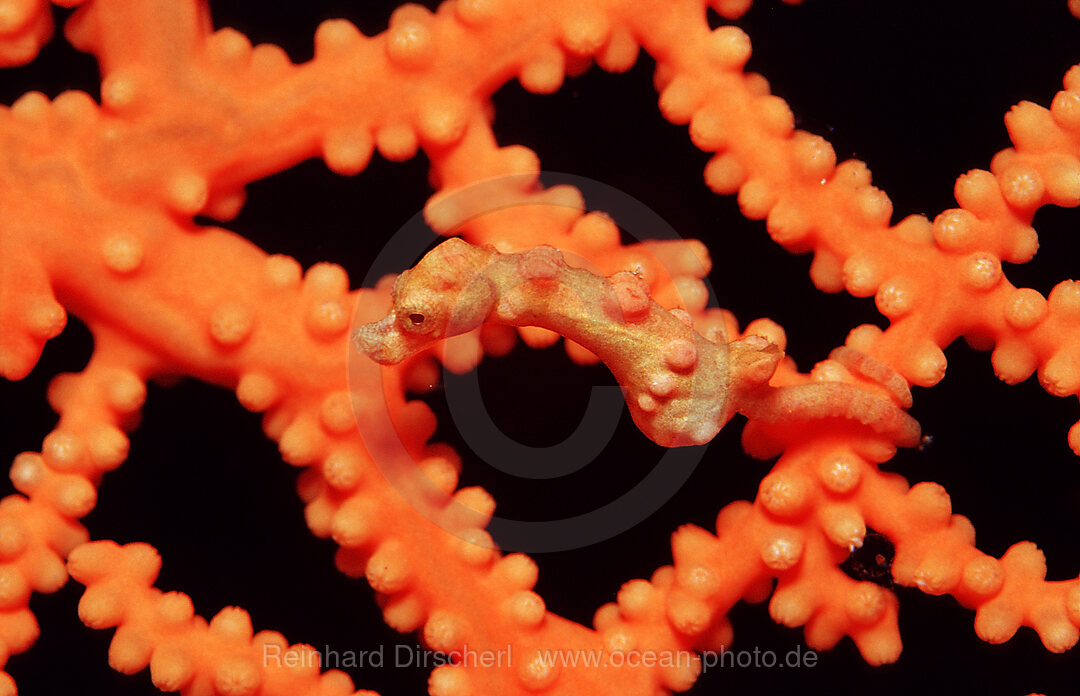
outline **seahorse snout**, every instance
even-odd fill
[[[357,349],[378,363],[386,365],[397,364],[403,360],[411,353],[402,335],[395,325],[392,314],[379,321],[366,324],[356,329],[353,335],[353,342]]]

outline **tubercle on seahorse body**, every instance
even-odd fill
[[[452,237],[427,254],[414,268],[401,274],[393,286],[393,309],[383,320],[357,328],[353,338],[357,348],[381,364],[394,364],[437,341],[475,329],[486,321],[517,326],[538,326],[555,332],[593,352],[617,377],[636,425],[651,439],[664,446],[702,445],[710,441],[737,411],[771,424],[829,417],[854,418],[907,447],[919,442],[919,425],[889,400],[852,385],[827,382],[772,388],[768,384],[784,354],[778,346],[756,335],[729,341],[720,323],[702,325],[703,334],[695,331],[692,317],[681,309],[665,310],[650,298],[647,283],[627,270],[607,278],[567,264],[559,250],[541,245],[523,253],[505,254]],[[859,372],[870,373],[865,358],[844,354],[837,358]],[[911,397],[893,396],[906,407]]]

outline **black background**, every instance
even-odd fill
[[[755,42],[750,68],[765,73],[777,93],[790,101],[800,127],[828,137],[841,157],[864,158],[901,216],[949,208],[955,175],[987,163],[1007,142],[1001,115],[1023,98],[1048,105],[1068,67],[1080,61],[1080,25],[1061,2],[896,2],[814,0],[802,8],[761,1],[740,23]],[[174,388],[151,387],[143,425],[133,436],[131,460],[105,478],[98,507],[85,520],[93,538],[152,542],[165,557],[159,587],[191,593],[198,613],[209,617],[225,605],[238,604],[252,612],[256,629],[280,629],[290,641],[356,651],[413,643],[384,626],[366,582],[346,579],[332,567],[333,544],[307,534],[293,486],[296,470],[282,463],[254,417],[225,390],[185,381]],[[659,117],[651,84],[652,60],[644,54],[630,73],[614,77],[594,69],[551,96],[530,95],[512,81],[496,93],[496,134],[502,144],[524,143],[538,152],[545,169],[588,176],[619,188],[655,209],[683,236],[705,239],[713,254],[712,286],[721,305],[734,310],[743,323],[767,315],[786,327],[790,352],[806,370],[862,322],[884,323],[869,301],[819,293],[806,277],[809,258],[786,255],[757,224],[742,219],[732,198],[712,195],[700,181],[707,156],[692,147],[684,131]],[[1080,567],[1075,531],[1080,521],[1080,464],[1066,445],[1066,430],[1078,416],[1075,400],[1050,398],[1034,380],[1009,388],[994,378],[988,359],[959,342],[948,349],[949,370],[939,387],[915,390],[915,413],[935,442],[924,452],[904,452],[886,466],[913,481],[935,480],[948,487],[955,510],[974,520],[981,549],[998,557],[1016,541],[1031,539],[1047,552],[1050,580],[1075,578]],[[1078,655],[1050,655],[1026,627],[1003,646],[989,646],[973,636],[972,613],[950,599],[899,589],[904,653],[895,665],[870,669],[846,639],[809,670],[725,669],[706,674],[691,694],[807,692],[896,694],[971,692],[1076,694],[1080,686]],[[332,259],[361,279],[380,245],[422,206],[430,192],[423,155],[401,165],[380,158],[355,179],[335,176],[315,160],[251,185],[247,207],[231,227],[271,252],[293,253],[304,265]],[[614,540],[576,551],[540,555],[540,590],[550,609],[583,623],[627,581],[670,561],[669,533],[686,521],[710,528],[719,509],[732,500],[752,497],[767,466],[741,453],[736,422],[712,442],[689,484],[659,512]],[[593,384],[613,384],[605,369],[572,367],[558,348],[535,352],[519,346],[509,358],[485,360],[479,374],[490,413],[508,435],[531,445],[556,444],[574,430]],[[542,484],[510,478],[475,459],[457,438],[439,391],[427,398],[441,418],[436,438],[463,447],[465,484],[481,483],[494,493],[502,515],[524,519],[550,519],[612,499],[637,482],[662,454],[624,418],[617,436],[600,458],[577,476]],[[72,582],[59,593],[31,600],[44,630],[37,646],[8,662],[24,693],[156,694],[147,673],[123,678],[105,663],[109,633],[85,629],[74,614],[81,587]],[[314,27],[326,17],[349,17],[368,35],[386,28],[386,2],[214,2],[215,25],[237,27],[257,41],[283,44],[295,62],[311,58]],[[55,419],[43,396],[52,374],[80,369],[90,353],[90,336],[74,320],[26,380],[0,383],[0,459],[8,461],[21,450],[36,450]],[[0,72],[0,96],[6,105],[30,88],[52,95],[73,86],[97,95],[94,61],[56,41],[32,65]],[[1035,219],[1043,247],[1033,263],[1005,269],[1012,282],[1047,292],[1057,281],[1077,276],[1076,213],[1046,208]],[[761,605],[734,609],[736,648],[787,651],[801,644],[802,632],[774,625]],[[352,669],[357,686],[387,693],[425,693],[426,669]]]

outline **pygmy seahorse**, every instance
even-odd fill
[[[425,255],[415,267],[402,273],[392,286],[393,308],[384,319],[359,327],[352,337],[357,348],[381,364],[395,364],[440,340],[475,329],[485,322],[547,328],[593,352],[617,377],[636,425],[652,440],[664,446],[698,445],[709,442],[736,412],[772,424],[827,418],[855,419],[903,446],[914,446],[920,439],[920,425],[895,403],[911,405],[906,381],[891,379],[890,369],[851,349],[838,349],[832,356],[853,370],[885,384],[893,394],[893,400],[845,382],[824,382],[778,387],[768,385],[784,352],[763,337],[747,336],[730,341],[714,330],[708,338],[695,331],[689,314],[679,309],[668,311],[651,299],[646,281],[626,270],[606,278],[567,264],[559,250],[543,245],[522,253],[505,254],[452,237]]]

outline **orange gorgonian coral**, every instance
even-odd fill
[[[953,6],[815,2],[794,7],[734,1],[454,0],[439,5],[207,3],[151,0],[0,1],[0,126],[0,375],[13,493],[0,503],[0,693],[66,689],[232,695],[428,691],[437,696],[522,693],[603,694],[801,689],[952,693],[985,681],[1008,693],[1076,691],[1080,589],[1072,530],[1080,507],[1075,404],[1050,400],[1080,392],[1080,294],[1066,228],[1080,197],[1080,67],[1080,28],[1062,3]],[[737,408],[750,417],[699,446],[714,435]]]

